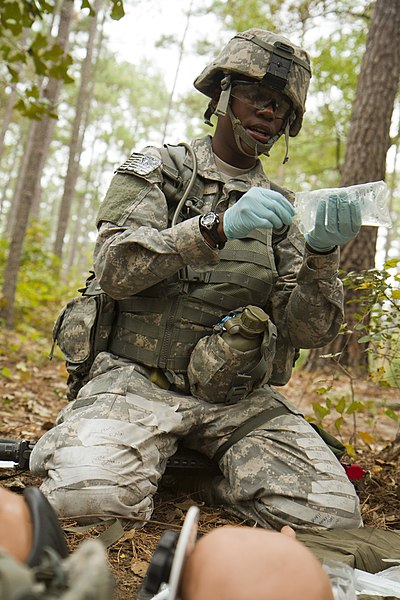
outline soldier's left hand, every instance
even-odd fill
[[[361,224],[361,212],[359,200],[355,199],[349,202],[346,192],[341,192],[337,193],[332,193],[328,198],[319,200],[314,229],[305,235],[306,241],[311,248],[318,252],[328,252],[341,245],[354,239],[360,230]]]

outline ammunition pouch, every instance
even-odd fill
[[[93,275],[88,279],[86,287],[82,291],[82,295],[70,300],[60,313],[53,328],[53,346],[50,357],[52,357],[54,346],[58,345],[66,361],[66,367],[69,374],[67,384],[68,388],[67,395],[68,400],[74,400],[81,388],[88,380],[91,367],[96,356],[101,352],[107,350],[115,313],[115,301],[102,290]]]

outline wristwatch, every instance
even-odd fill
[[[220,222],[219,216],[214,212],[210,212],[201,216],[199,221],[200,229],[205,232],[214,243],[218,249],[224,248],[225,242],[221,240],[217,230],[218,226]]]

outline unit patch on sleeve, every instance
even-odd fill
[[[159,159],[146,155],[138,153],[133,153],[121,166],[117,168],[116,173],[127,174],[132,174],[141,176],[145,176],[149,174],[161,165],[162,163],[161,159]]]

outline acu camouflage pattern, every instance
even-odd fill
[[[285,523],[300,529],[359,527],[361,523],[357,496],[341,465],[319,436],[282,395],[268,386],[257,388],[244,400],[231,405],[213,404],[175,391],[162,389],[151,383],[144,368],[101,352],[93,365],[92,378],[80,392],[76,401],[69,404],[59,416],[56,426],[45,434],[36,445],[31,456],[31,470],[45,477],[42,489],[60,515],[86,522],[117,515],[133,526],[140,526],[152,517],[154,498],[168,459],[176,450],[176,439],[184,439],[187,447],[197,450],[211,458],[239,426],[265,409],[286,406],[290,412],[260,426],[230,448],[219,462],[222,475],[212,481],[209,493],[216,503],[225,505],[236,514],[265,528],[280,529]]]
[[[212,457],[238,427],[265,409],[286,405],[290,412],[267,422],[230,447],[218,463],[223,474],[210,484],[215,501],[226,504],[233,512],[264,527],[278,529],[286,523],[298,529],[343,527],[360,527],[361,521],[357,496],[341,465],[319,436],[284,397],[268,385],[257,386],[245,399],[230,405],[209,402],[179,390],[179,376],[170,389],[163,389],[151,382],[149,368],[103,351],[95,359],[86,385],[81,389],[77,399],[62,411],[55,426],[38,441],[31,455],[31,471],[45,478],[41,488],[59,514],[85,521],[117,515],[139,526],[152,515],[155,494],[169,457],[175,452],[177,439],[184,439],[185,445]],[[95,271],[102,289],[119,301],[130,298],[174,277],[180,269],[189,266],[198,272],[211,272],[219,262],[219,252],[208,246],[199,231],[198,217],[192,217],[170,228],[167,201],[161,190],[162,170],[156,169],[146,177],[116,174],[99,213],[99,234],[95,252]],[[337,277],[338,253],[316,256],[304,250],[304,242],[294,225],[274,242],[276,276],[269,298],[269,316],[277,328],[281,345],[276,354],[277,365],[283,376],[291,370],[295,348],[321,346],[336,336],[342,321],[342,287]],[[214,163],[210,138],[206,137],[193,143],[199,164],[199,175],[204,181],[204,213],[214,206],[223,209],[253,185],[271,186],[259,163],[248,173],[225,183]],[[162,316],[154,313],[149,322],[158,327]],[[143,153],[161,157],[159,149],[150,148]],[[234,292],[234,284],[226,290]]]
[[[145,178],[117,174],[113,180],[99,214],[100,231],[95,253],[96,272],[103,289],[117,299],[157,296],[164,299],[164,308],[169,304],[177,284],[176,273],[188,266],[199,274],[222,271],[221,256],[240,246],[240,240],[229,243],[222,252],[213,251],[204,241],[199,230],[197,216],[188,219],[171,228],[169,209],[159,184],[153,185]],[[264,258],[257,258],[258,265],[247,265],[244,270],[251,274],[263,264],[264,294],[255,298],[251,280],[242,275],[242,283],[221,284],[237,304],[227,310],[254,303],[265,309],[278,329],[278,336],[272,383],[283,386],[290,377],[297,348],[320,347],[329,342],[338,333],[342,320],[342,286],[337,277],[338,251],[321,257],[304,251],[304,239],[294,224],[282,237],[275,239],[272,251],[271,238],[263,250]],[[198,172],[204,183],[202,212],[223,210],[252,186],[270,187],[270,182],[263,172],[260,163],[250,172],[225,184],[216,168],[212,153],[211,140],[208,136],[193,143],[198,161]],[[147,310],[142,318],[158,333],[162,332],[165,322],[156,311]],[[137,340],[152,355],[161,341],[154,336],[153,341],[146,342],[144,337]],[[220,299],[214,306],[214,322],[207,324],[211,328],[226,312]],[[124,233],[115,239],[115,225],[124,227]],[[199,297],[196,308],[200,315],[205,306]],[[150,176],[153,181],[163,177],[157,169]],[[203,284],[200,277],[196,287],[203,294]],[[190,284],[188,289],[197,293],[195,284]],[[152,157],[157,150],[151,147]]]
[[[86,297],[80,296],[69,301],[67,305],[60,314],[55,324],[53,332],[53,340],[58,342],[65,358],[69,362],[80,364],[89,359],[91,351],[91,337],[90,333],[94,327],[97,315],[97,309],[95,297]]]
[[[67,396],[69,400],[74,400],[79,390],[88,380],[90,368],[96,355],[100,352],[107,349],[115,313],[115,301],[103,292],[95,280],[89,281],[81,296],[71,299],[61,312],[56,321],[53,330],[53,343],[57,343],[61,350],[66,361],[66,367],[69,374]]]
[[[272,53],[256,43],[257,39],[272,46],[277,42],[281,42],[293,48],[295,57],[309,66],[311,62],[306,51],[299,47],[283,36],[261,29],[253,28],[233,37],[211,64],[207,66],[194,82],[194,86],[202,93],[212,98],[215,91],[219,89],[221,75],[236,74],[254,78],[260,80],[265,76],[268,64]],[[291,66],[286,86],[282,91],[293,103],[296,114],[296,118],[290,126],[290,136],[295,137],[301,129],[305,109],[305,105],[311,74],[311,70],[294,61]]]
[[[56,553],[52,551],[51,558],[45,558],[42,564],[32,569],[18,562],[0,548],[0,600],[112,600],[114,584],[108,565],[106,553],[100,541],[92,540],[86,540],[67,559],[60,559]]]
[[[143,292],[129,299],[118,302],[119,311],[114,325],[113,336],[109,348],[112,353],[143,363],[150,367],[158,367],[178,373],[186,373],[190,356],[200,338],[210,334],[223,315],[248,304],[265,304],[271,293],[276,273],[273,255],[271,248],[271,232],[263,233],[255,231],[247,236],[245,240],[230,240],[219,254],[220,261],[211,272],[203,273],[186,268],[180,271],[179,277],[166,282],[162,282]]]
[[[222,335],[218,333],[203,337],[196,345],[191,354],[187,374],[192,395],[212,403],[222,403],[229,404],[243,399],[258,385],[263,381],[268,382],[272,374],[276,343],[276,328],[268,318],[262,338],[257,347],[252,346],[245,350],[234,348],[235,341],[228,342],[231,335],[226,331]]]

